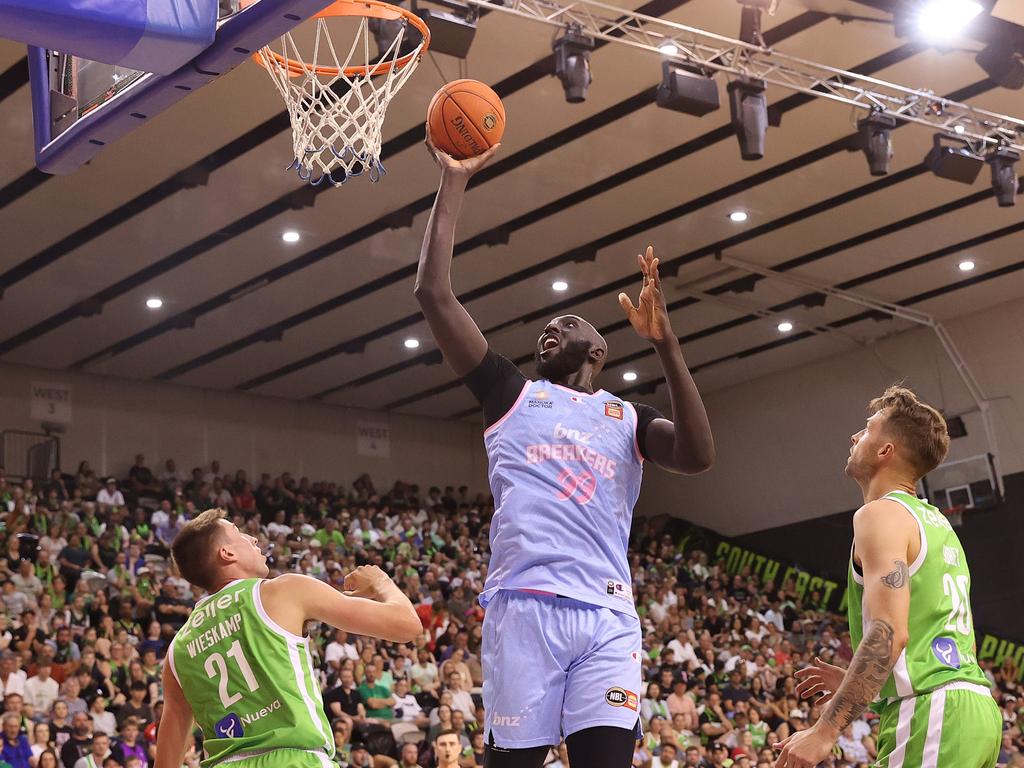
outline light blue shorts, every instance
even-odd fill
[[[557,744],[563,737],[594,726],[610,726],[639,731],[639,699],[641,688],[641,630],[638,618],[568,598],[501,590],[488,603],[483,626],[482,664],[484,680],[483,695],[486,718],[486,741],[500,748],[515,749]]]

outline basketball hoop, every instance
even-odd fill
[[[374,183],[385,171],[380,160],[382,126],[388,105],[416,68],[419,58],[429,45],[429,31],[425,23],[412,12],[379,0],[337,0],[314,17],[316,27],[311,55],[303,56],[290,32],[280,38],[280,54],[268,45],[253,55],[254,60],[268,70],[288,109],[293,135],[294,160],[287,170],[296,170],[300,178],[315,186],[326,181],[340,187],[348,178],[366,173]],[[327,25],[327,18],[359,17],[358,30],[346,56],[339,57]],[[393,43],[375,61],[370,58],[371,19],[398,23]],[[421,40],[412,50],[403,54],[403,44],[411,24],[418,32]]]

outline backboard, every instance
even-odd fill
[[[54,48],[29,45],[29,59],[37,167],[48,173],[68,174],[87,162],[106,145],[111,144],[183,98],[247,60],[256,51],[322,10],[330,0],[257,0],[239,5],[240,0],[219,0],[214,41],[168,75],[77,56]],[[173,0],[148,0],[151,5]],[[113,54],[106,61],[121,61]]]
[[[994,466],[990,454],[981,455],[947,462],[936,468],[921,481],[923,496],[942,511],[958,508],[969,511],[991,507],[999,503],[1001,498]]]

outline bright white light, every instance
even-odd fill
[[[662,44],[659,48],[660,52],[667,56],[675,56],[678,52],[678,48],[673,42],[667,42]]]
[[[410,349],[417,349],[420,345],[419,339],[413,338],[409,338],[404,341],[405,348]]]
[[[738,210],[730,213],[728,218],[732,221],[736,223],[741,223],[747,221],[749,215],[744,211]]]
[[[960,271],[964,272],[968,272],[974,270],[976,265],[974,261],[970,260],[966,260],[959,263],[958,267]]]
[[[966,132],[966,128],[962,125],[957,125],[953,127],[956,134],[961,135],[965,133]]]
[[[934,41],[947,41],[956,37],[983,9],[982,5],[974,0],[931,0],[920,10],[917,20],[919,30],[928,39]]]
[[[146,300],[146,304],[147,308],[154,310],[159,309],[163,306],[163,299],[156,297],[151,297]]]
[[[299,241],[300,237],[299,233],[295,231],[290,230],[286,231],[282,234],[282,240],[287,243],[294,243]]]
[[[777,327],[779,332],[786,333],[792,331],[794,326],[790,321],[784,321],[779,323]]]
[[[564,280],[556,280],[551,285],[553,291],[559,292],[565,292],[568,288],[568,283]]]
[[[623,380],[627,382],[631,382],[637,380],[638,374],[632,371],[628,371],[623,373]]]

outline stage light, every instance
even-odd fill
[[[982,5],[974,0],[928,0],[921,7],[916,16],[917,29],[928,41],[938,42],[950,41],[963,31],[971,21],[983,11]]]
[[[961,272],[969,272],[974,270],[976,265],[974,261],[970,260],[964,260],[959,263],[958,267]]]
[[[623,374],[623,380],[627,382],[632,382],[637,380],[638,374],[632,371],[628,371]]]
[[[1024,61],[1021,53],[1016,50],[1011,41],[1001,41],[988,46],[975,56],[975,61],[985,72],[993,82],[1002,87],[1015,90],[1024,89]]]
[[[765,80],[741,78],[730,82],[727,87],[730,99],[731,122],[740,145],[742,159],[750,161],[763,159],[765,151],[765,141],[768,124]]]
[[[933,147],[923,161],[925,166],[938,177],[967,184],[973,184],[980,173],[985,161],[959,140],[936,133],[933,140]]]
[[[868,161],[871,176],[884,176],[888,174],[890,163],[893,157],[891,138],[891,131],[896,127],[896,119],[883,113],[875,112],[858,122],[858,128],[860,136],[861,147]]]
[[[408,338],[404,340],[404,347],[411,350],[416,349],[420,346],[419,340],[415,338]]]
[[[779,332],[783,333],[787,333],[792,331],[794,326],[791,322],[787,321],[783,321],[778,324],[777,328]]]
[[[1020,158],[1020,153],[1006,147],[1000,147],[991,153],[986,159],[991,169],[991,185],[995,192],[999,207],[1011,207],[1015,205],[1018,186],[1016,164]]]
[[[287,243],[294,243],[299,241],[300,237],[299,233],[295,231],[290,230],[286,231],[282,234],[282,240]]]
[[[562,83],[567,103],[581,103],[586,100],[587,91],[592,81],[590,65],[590,53],[594,47],[594,39],[583,34],[579,26],[571,26],[562,36],[555,40],[553,47],[555,58],[555,73]]]
[[[163,300],[158,297],[151,297],[146,300],[146,307],[152,310],[160,309],[163,305]]]
[[[663,54],[667,56],[675,56],[678,52],[678,46],[671,42],[666,42],[659,46],[659,51]]]
[[[699,117],[720,109],[719,91],[716,83],[712,77],[695,65],[681,64],[665,60],[662,64],[662,81],[657,91],[656,102],[658,106]]]
[[[560,292],[565,292],[568,288],[568,283],[563,280],[557,280],[552,283],[551,287],[553,291]]]
[[[430,32],[430,51],[442,53],[461,59],[467,57],[476,32],[477,8],[467,6],[455,12],[435,9],[424,9],[416,12],[426,24]]]
[[[954,132],[958,135],[962,135],[966,132],[966,128],[962,125],[958,125],[954,126]]]
[[[746,212],[741,210],[737,210],[730,213],[729,218],[732,222],[737,223],[742,223],[748,220],[749,216]]]

